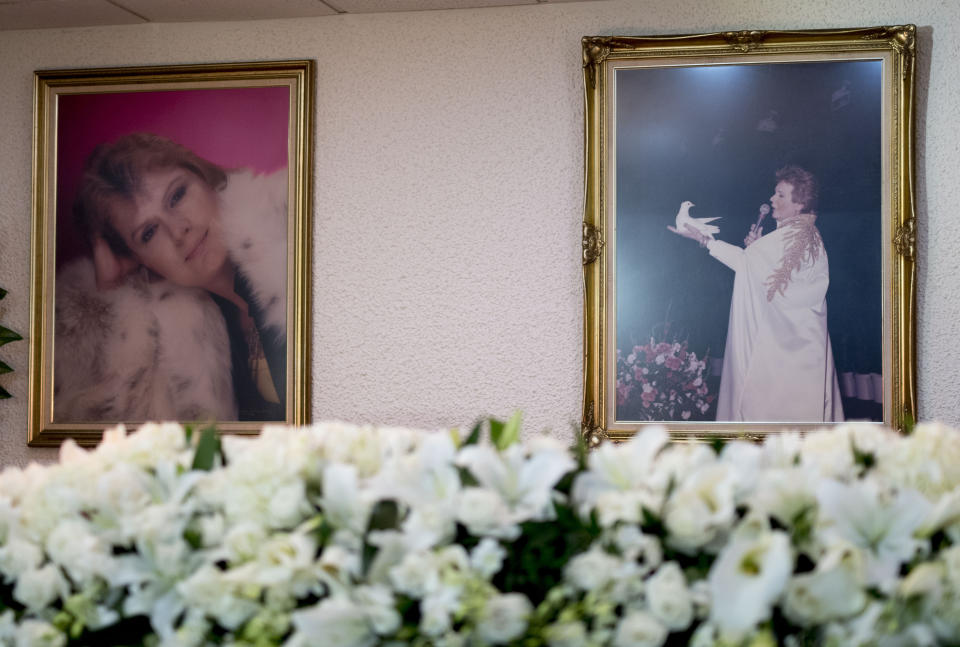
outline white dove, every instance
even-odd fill
[[[702,234],[711,238],[714,234],[719,233],[719,227],[707,224],[721,217],[703,218],[694,218],[690,216],[689,211],[691,207],[696,206],[690,201],[683,201],[677,214],[676,219],[676,231],[680,232],[685,231],[685,226],[689,225],[697,229]]]

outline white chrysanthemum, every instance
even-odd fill
[[[507,593],[493,596],[487,600],[477,620],[476,629],[478,637],[486,643],[495,645],[508,643],[521,637],[527,629],[528,619],[533,611],[533,607],[524,595],[517,593]]]
[[[914,534],[927,518],[931,508],[929,502],[913,489],[894,490],[885,488],[873,480],[864,480],[848,485],[835,481],[827,480],[820,483],[817,494],[820,507],[820,518],[817,531],[821,545],[828,546],[837,541],[849,542],[864,552],[866,568],[866,583],[889,590],[894,584],[901,564],[912,558],[922,546],[921,542],[914,538]]]
[[[668,629],[652,614],[642,611],[629,611],[619,622],[612,643],[614,647],[659,647],[664,644],[668,634]]]
[[[580,647],[588,643],[587,630],[583,622],[576,620],[560,622],[545,627],[544,634],[549,647]]]
[[[710,621],[720,629],[724,637],[736,641],[751,632],[759,623],[768,619],[771,615],[773,605],[783,592],[793,569],[793,560],[788,536],[780,531],[770,531],[762,519],[748,517],[741,524],[720,553],[711,568],[708,579],[711,593]]]
[[[682,571],[676,562],[667,562],[661,566],[653,576],[646,580],[646,591],[647,601],[653,614],[671,631],[682,631],[689,627],[693,619],[693,603]]]
[[[664,510],[664,522],[668,532],[667,543],[682,552],[690,554],[718,540],[732,525],[735,515],[734,493],[736,482],[736,475],[732,466],[722,463],[714,463],[700,468],[685,479],[667,501]]]

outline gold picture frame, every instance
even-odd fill
[[[676,440],[759,438],[785,428],[807,430],[831,423],[843,402],[847,417],[901,429],[917,419],[914,310],[917,219],[914,212],[913,127],[916,27],[904,25],[837,30],[728,32],[646,37],[595,36],[582,38],[585,93],[585,205],[582,256],[585,292],[582,433],[592,447],[605,440],[624,441],[649,424],[665,424]],[[729,248],[737,259],[745,256],[750,225],[760,224],[766,235],[781,222],[810,234],[798,258],[807,264],[822,256],[815,332],[808,325],[812,319],[769,319],[763,301],[731,303],[736,278],[751,295],[768,288],[767,301],[804,292],[801,261],[790,267],[778,295],[756,261],[761,250],[777,245],[780,271],[787,263],[785,236],[761,237],[748,270],[732,272],[717,259]],[[796,188],[775,174],[784,167],[807,168],[820,180],[820,209],[803,209],[816,201],[789,197],[767,222],[769,191]],[[817,357],[819,375],[760,343],[788,344],[793,324],[803,329],[794,357]],[[683,238],[674,232],[687,217],[720,216],[718,234],[696,220]],[[797,399],[766,395],[788,393],[798,391]],[[821,339],[809,347],[807,334]]]
[[[216,425],[219,431],[256,434],[264,423],[305,424],[309,415],[311,209],[315,64],[308,60],[89,69],[43,70],[35,73],[35,108],[28,446],[57,446],[69,437],[86,446],[99,442],[105,429],[121,423],[132,427],[149,420]]]

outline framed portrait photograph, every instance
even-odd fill
[[[159,421],[216,425],[222,432],[255,433],[266,423],[300,424],[307,421],[309,370],[310,221],[314,66],[310,60],[203,65],[40,71],[35,73],[35,103],[30,380],[28,445],[56,445],[70,437],[82,444],[95,444],[108,426]]]
[[[728,32],[687,36],[585,37],[583,43],[586,108],[586,190],[583,249],[585,285],[584,394],[582,431],[591,443],[626,439],[648,424],[664,424],[677,439],[755,438],[784,429],[810,429],[845,421],[903,427],[916,419],[914,333],[915,216],[913,198],[912,137],[915,30],[914,25],[839,30]]]

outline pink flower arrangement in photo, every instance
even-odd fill
[[[617,352],[617,405],[620,412],[618,418],[628,418],[647,421],[675,421],[703,419],[716,395],[710,393],[704,375],[706,360],[697,357],[696,353],[687,350],[687,342],[656,342],[652,337],[648,344],[634,346],[627,355],[619,348]]]

